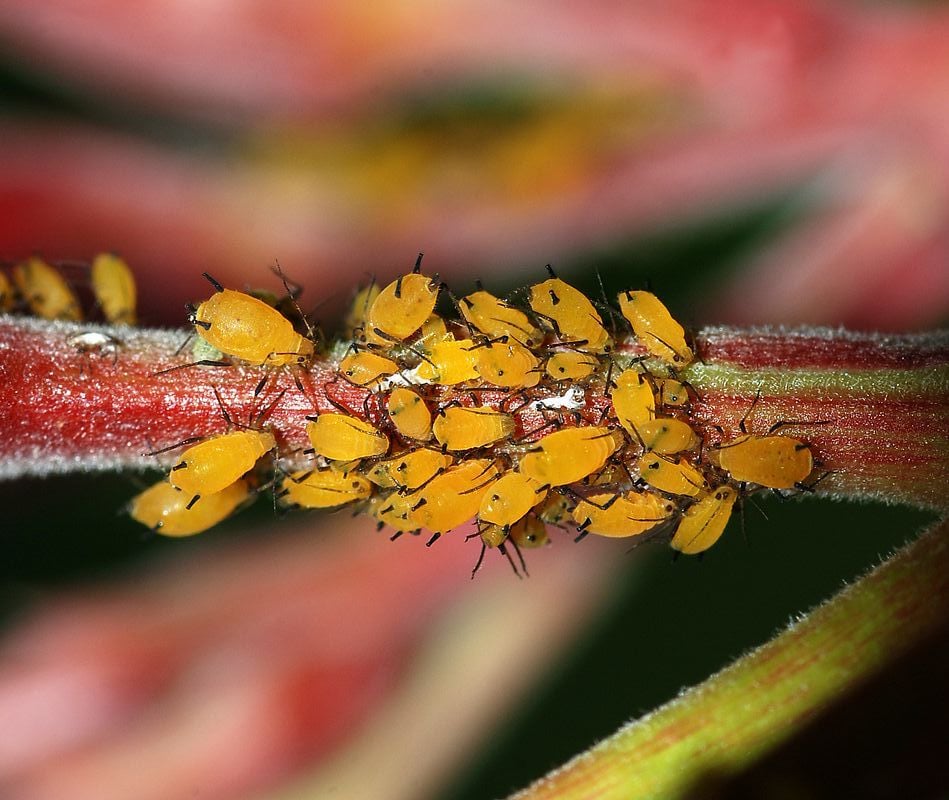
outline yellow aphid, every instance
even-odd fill
[[[350,382],[358,386],[367,386],[377,382],[382,378],[393,374],[399,370],[398,366],[395,362],[369,351],[360,351],[348,354],[339,364],[339,372]]]
[[[667,363],[681,368],[691,363],[694,357],[693,352],[686,342],[684,329],[671,315],[663,303],[652,293],[644,291],[625,291],[618,295],[619,308],[632,327],[634,334],[652,355]]]
[[[282,481],[278,497],[282,505],[306,508],[331,508],[366,499],[372,494],[372,487],[369,481],[353,472],[345,472],[327,468],[295,472]]]
[[[113,254],[104,253],[96,256],[92,263],[90,275],[93,292],[106,320],[112,323],[134,325],[136,321],[136,311],[137,293],[135,280],[130,269],[124,260]]]
[[[603,467],[610,455],[623,444],[622,436],[606,427],[574,427],[552,433],[540,439],[520,459],[519,470],[542,485],[561,486],[580,481]]]
[[[475,348],[477,371],[484,381],[495,386],[507,388],[531,388],[541,381],[538,367],[538,360],[528,348],[514,341],[506,342],[493,342]]]
[[[376,462],[366,473],[369,480],[382,488],[396,488],[400,490],[416,490],[437,474],[452,466],[453,458],[436,450],[421,448]]]
[[[432,314],[423,324],[416,339],[413,344],[415,348],[427,353],[439,342],[448,341],[454,338],[450,332],[444,320],[436,314]]]
[[[441,410],[433,425],[433,429],[436,440],[448,450],[459,451],[482,447],[507,438],[513,433],[515,426],[514,418],[508,414],[502,413],[487,407],[452,407]]]
[[[490,524],[479,529],[479,535],[483,544],[489,548],[499,548],[507,539],[509,532],[507,528],[494,524]]]
[[[410,520],[412,506],[418,499],[411,495],[402,495],[394,491],[388,495],[374,495],[370,500],[368,506],[368,513],[378,521],[394,529],[399,533],[417,530],[420,526]]]
[[[735,481],[755,484],[775,489],[790,489],[803,482],[813,471],[813,455],[806,444],[794,438],[775,435],[762,436],[742,435],[736,439],[708,451],[709,458],[728,472]]]
[[[642,534],[668,519],[676,509],[674,505],[652,493],[627,492],[621,495],[610,493],[596,494],[579,502],[571,513],[580,530],[608,537],[626,537]]]
[[[611,345],[611,340],[599,314],[591,302],[583,293],[556,277],[552,277],[548,280],[530,287],[529,303],[533,311],[549,323],[562,341],[572,343],[574,347],[590,352],[598,353],[607,351]]]
[[[32,313],[46,319],[58,319],[72,321],[80,321],[82,316],[78,298],[57,270],[37,257],[33,257],[24,262],[13,267],[12,279],[20,295],[27,303]]]
[[[432,416],[423,399],[413,390],[401,387],[392,390],[387,401],[387,409],[389,417],[399,434],[407,438],[422,441],[430,439],[432,434]]]
[[[133,498],[129,506],[130,515],[137,521],[162,535],[173,537],[189,536],[200,533],[214,526],[232,514],[251,495],[247,481],[238,480],[218,492],[205,495],[192,504],[186,494],[174,488],[168,481],[163,480]]]
[[[485,290],[479,290],[462,298],[459,302],[459,308],[463,317],[471,326],[491,339],[496,339],[506,336],[525,346],[532,346],[541,340],[540,331],[532,324],[526,314],[514,308]]]
[[[657,383],[659,403],[663,406],[670,407],[681,407],[687,405],[690,399],[686,384],[674,379],[668,378],[666,379],[659,379]]]
[[[547,375],[556,380],[581,380],[590,376],[599,366],[598,360],[590,354],[576,351],[561,351],[551,354],[546,362],[545,369]]]
[[[504,527],[510,526],[525,517],[532,508],[545,499],[548,489],[522,473],[508,472],[496,481],[482,499],[478,517],[479,522],[483,522]]]
[[[547,496],[545,501],[539,506],[536,512],[541,521],[548,524],[557,525],[561,524],[569,515],[569,511],[571,503],[570,499],[565,495],[557,493],[552,493]]]
[[[439,284],[433,279],[417,272],[402,276],[385,287],[376,298],[369,310],[366,322],[367,331],[393,340],[404,341],[421,328],[433,312],[439,292]]]
[[[389,445],[388,438],[370,424],[359,419],[342,413],[327,413],[314,417],[309,417],[306,431],[316,453],[330,459],[341,461],[349,461],[382,455],[388,451]]]
[[[738,494],[732,487],[722,486],[701,497],[685,511],[675,530],[671,543],[674,549],[686,554],[696,554],[707,550],[720,538],[730,518]]]
[[[423,527],[437,534],[444,533],[474,518],[478,513],[483,497],[498,477],[498,471],[492,461],[474,459],[454,466],[434,478],[422,489],[410,496],[414,499],[413,509],[409,519],[418,527]]]
[[[13,308],[15,301],[15,292],[5,272],[0,271],[0,312],[6,312]]]
[[[352,301],[343,325],[345,338],[354,338],[357,329],[363,328],[368,318],[368,311],[382,290],[374,280],[369,285],[358,290]]]
[[[683,457],[677,461],[673,461],[655,453],[647,452],[639,460],[638,464],[640,475],[651,487],[670,494],[686,496],[695,496],[708,488],[708,484],[703,474]]]
[[[512,525],[509,531],[509,537],[519,548],[537,548],[546,545],[549,541],[547,530],[542,520],[533,515],[528,515]]]
[[[419,365],[416,372],[419,379],[444,385],[454,385],[478,378],[477,366],[478,360],[473,341],[469,339],[457,340],[452,339],[436,343],[429,352],[428,358]]]
[[[190,319],[200,337],[225,355],[240,359],[252,365],[273,367],[306,364],[313,355],[314,347],[310,340],[296,332],[291,322],[278,311],[266,303],[245,293],[222,288],[212,279],[217,291],[191,313]]]
[[[635,438],[637,428],[655,417],[655,399],[651,385],[639,371],[630,369],[620,374],[616,380],[611,396],[612,404],[617,418],[623,428]]]
[[[170,484],[183,492],[190,498],[205,496],[219,492],[249,472],[263,455],[276,447],[276,442],[272,434],[266,431],[238,430],[209,438],[185,450],[171,469],[169,476]]]
[[[656,418],[636,424],[636,433],[645,450],[669,455],[693,449],[698,446],[700,439],[688,424],[674,418]]]

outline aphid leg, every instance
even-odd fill
[[[762,388],[760,385],[757,390],[754,398],[749,408],[739,422],[739,429],[744,434],[748,433],[746,425],[747,421],[761,397]]]
[[[195,362],[191,362],[183,365],[179,365],[154,372],[152,375],[155,376],[170,373],[179,370],[199,366],[228,367],[232,367],[233,363],[229,361],[219,360],[200,360]]]
[[[201,441],[204,437],[190,437],[177,443],[166,447],[143,453],[140,455],[147,456],[152,456],[157,455],[189,445]]]
[[[482,542],[479,556],[472,570],[471,575],[471,580],[473,580],[476,574],[479,570],[482,565],[485,555],[487,548],[486,544]]]
[[[815,421],[797,420],[783,420],[773,424],[768,431],[768,435],[775,433],[778,430],[783,427],[794,426],[807,426],[832,424],[832,420]]]
[[[518,577],[529,577],[529,574],[523,554],[520,548],[514,539],[508,539],[513,548],[518,558],[520,565],[522,574],[518,573],[517,569],[514,570]],[[509,561],[511,560],[509,554],[505,554],[508,555]],[[504,548],[504,543],[500,546]]]
[[[184,349],[193,338],[195,333],[189,333],[186,337],[182,343],[176,350],[173,355],[178,356],[182,353]]]

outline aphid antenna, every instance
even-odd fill
[[[744,497],[762,516],[766,521],[770,521],[768,516],[764,510],[754,499],[753,495],[749,493],[745,493]]]
[[[768,435],[772,434],[784,427],[799,426],[818,426],[832,424],[834,420],[811,421],[803,420],[783,420],[775,423],[768,429]],[[802,445],[805,447],[808,445]]]
[[[739,422],[739,429],[744,434],[748,434],[746,423],[760,399],[762,392],[762,386],[758,386],[754,399],[748,409]]]
[[[487,548],[487,545],[482,541],[480,552],[477,560],[471,573],[471,580],[474,580],[476,574],[482,566]],[[471,534],[473,536],[479,534]],[[466,539],[470,537],[466,537]]]
[[[617,331],[616,316],[613,306],[609,302],[600,270],[596,267],[595,272],[602,302],[597,304],[600,308],[606,312],[610,319],[611,330]]]
[[[250,427],[259,428],[272,413],[287,391],[285,387],[265,406],[254,416],[249,415],[248,424]]]
[[[205,359],[201,360],[163,369],[152,373],[153,376],[161,375],[188,368],[199,366],[226,367],[231,367],[234,365],[229,361]]]
[[[195,437],[190,437],[168,446],[151,451],[142,453],[141,456],[154,456],[202,441],[203,437],[197,436]]]
[[[308,317],[302,310],[296,299],[302,294],[302,286],[293,282],[294,289],[290,289],[290,284],[277,259],[274,260],[274,266],[270,268],[280,278],[289,299],[307,330],[307,336],[311,341],[315,341],[314,328],[309,321]],[[329,300],[331,297],[327,297],[314,307],[314,311]],[[322,338],[322,333],[320,330],[320,337]]]

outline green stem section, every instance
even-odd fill
[[[770,642],[658,710],[618,731],[615,735],[514,797],[518,800],[593,800],[675,797],[706,772],[730,772],[748,765],[829,704],[834,697],[863,679],[944,621],[949,607],[949,524],[944,522]]]

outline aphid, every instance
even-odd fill
[[[532,479],[518,472],[508,472],[498,479],[483,497],[478,514],[479,523],[482,522],[507,528],[525,517],[533,507],[545,499],[548,489]]]
[[[595,353],[607,351],[611,345],[611,339],[603,324],[602,319],[591,302],[583,293],[556,277],[549,265],[547,269],[551,276],[548,280],[530,287],[529,303],[533,311],[552,325],[560,339],[571,344],[576,348]]]
[[[80,321],[82,317],[78,298],[57,270],[39,258],[35,257],[13,267],[12,279],[19,293],[27,303],[32,313],[49,320],[58,319],[72,321]]]
[[[14,289],[5,272],[0,271],[0,312],[5,312],[9,311],[13,308],[16,299]]]
[[[331,508],[366,499],[372,494],[372,486],[368,480],[353,472],[347,472],[327,468],[294,472],[282,480],[277,496],[282,505],[306,508]]]
[[[346,462],[385,454],[390,446],[388,438],[370,424],[359,419],[342,413],[326,413],[316,416],[308,416],[306,431],[316,453],[330,459]]]
[[[721,486],[700,497],[697,502],[687,508],[677,526],[671,542],[674,549],[686,554],[697,554],[711,547],[721,536],[730,518],[737,496],[736,490],[728,486]]]
[[[523,572],[527,575],[526,564],[521,553],[521,548],[533,549],[543,546],[549,541],[545,525],[535,515],[527,516],[510,526],[503,526],[492,524],[481,527],[476,535],[480,537],[482,544],[481,552],[471,574],[473,578],[481,566],[487,549],[498,549],[508,560],[516,575],[520,576],[517,566],[506,547],[505,542],[510,541],[518,555]]]
[[[454,466],[434,478],[424,487],[409,497],[415,498],[409,519],[418,527],[424,527],[437,535],[451,530],[476,516],[480,507],[482,498],[499,476],[498,469],[491,460],[473,459]]]
[[[535,386],[540,380],[537,358],[528,348],[516,342],[491,342],[475,348],[476,358],[476,370],[484,381],[498,387],[511,388],[529,388]]]
[[[636,435],[645,450],[670,455],[693,449],[698,446],[700,440],[692,428],[686,423],[674,418],[665,417],[647,420],[636,425],[635,430]]]
[[[691,363],[694,357],[693,352],[686,342],[684,329],[671,315],[663,303],[652,293],[644,291],[625,291],[618,294],[618,299],[620,310],[631,326],[635,335],[651,354],[667,363],[681,368]]]
[[[661,491],[676,495],[689,496],[695,496],[708,488],[708,484],[703,474],[685,458],[681,457],[678,461],[673,461],[655,453],[647,452],[639,459],[638,466],[641,478],[652,487]]]
[[[205,531],[231,515],[250,495],[250,485],[244,480],[237,480],[218,492],[204,495],[196,502],[190,502],[187,495],[179,491],[166,480],[162,480],[135,497],[129,504],[129,513],[137,521],[162,535],[174,537],[190,536]]]
[[[611,396],[612,404],[617,418],[623,428],[631,435],[637,437],[636,429],[655,417],[655,399],[652,387],[639,371],[631,369],[620,374],[616,380]]]
[[[90,276],[93,292],[106,320],[112,323],[134,325],[136,321],[136,303],[137,295],[135,281],[131,271],[125,261],[116,255],[105,253],[95,256],[91,267]]]
[[[509,337],[527,348],[537,344],[541,339],[540,331],[531,323],[527,315],[486,291],[477,283],[478,290],[462,298],[458,303],[458,307],[465,320],[476,329],[491,339]]]
[[[389,359],[368,351],[359,351],[348,354],[340,363],[338,370],[348,381],[358,386],[367,386],[377,382],[383,377],[394,374],[399,369],[397,364]]]
[[[445,322],[438,314],[432,314],[423,324],[419,331],[418,335],[413,342],[413,348],[424,353],[430,353],[433,347],[437,344],[441,342],[453,340],[453,336],[449,331]]]
[[[386,525],[394,529],[397,533],[391,538],[396,538],[404,532],[417,531],[420,526],[411,521],[412,506],[418,499],[412,495],[404,495],[394,492],[387,495],[373,495],[369,500],[367,512],[377,520],[380,525]]]
[[[553,525],[560,525],[569,515],[569,511],[571,504],[570,498],[564,494],[556,493],[550,493],[536,511],[537,515],[542,522]]]
[[[628,492],[621,495],[606,493],[593,495],[578,502],[572,513],[573,519],[579,525],[579,530],[608,537],[627,537],[641,534],[667,520],[675,510],[675,506],[670,502],[648,492]]]
[[[758,436],[746,434],[708,451],[709,459],[727,471],[735,481],[756,484],[775,489],[789,489],[799,485],[810,475],[814,467],[814,460],[808,445],[794,438],[776,435]]]
[[[554,486],[562,486],[580,481],[603,467],[610,455],[623,444],[622,436],[606,427],[572,427],[552,433],[538,440],[520,459],[519,470],[539,483]]]
[[[343,331],[345,338],[350,339],[354,338],[357,330],[363,328],[367,320],[369,310],[377,297],[381,294],[381,289],[373,278],[368,286],[362,288],[357,291],[351,302],[349,310],[343,324]]]
[[[515,426],[514,418],[508,414],[502,413],[488,407],[478,407],[466,408],[454,406],[441,410],[434,423],[433,430],[436,440],[448,450],[459,451],[482,447],[508,437],[513,433]]]
[[[428,358],[420,364],[416,370],[417,377],[422,381],[438,383],[444,385],[454,385],[478,378],[478,356],[474,349],[474,342],[469,339],[457,340],[451,339],[435,343],[429,352]]]
[[[668,407],[681,407],[687,405],[690,400],[687,384],[671,378],[657,379],[658,398],[660,405]]]
[[[511,526],[508,535],[514,544],[521,548],[538,548],[548,544],[549,538],[546,527],[541,519],[534,515],[528,515]]]
[[[367,478],[378,486],[385,488],[396,488],[401,491],[418,489],[435,476],[452,465],[454,458],[436,450],[421,448],[376,462],[366,473]]]
[[[556,380],[581,380],[590,376],[599,366],[598,360],[593,356],[587,353],[567,350],[556,352],[549,356],[545,365],[545,370],[548,375]]]
[[[263,455],[276,447],[276,441],[269,431],[237,430],[209,438],[185,450],[171,469],[169,476],[169,483],[186,494],[194,504],[201,496],[217,493],[233,483],[249,472]]]
[[[432,434],[432,418],[429,410],[422,398],[413,390],[406,388],[396,388],[390,393],[386,405],[389,417],[399,434],[407,438],[423,441],[430,439]]]
[[[206,277],[216,289],[216,293],[192,311],[189,318],[199,336],[225,355],[238,358],[252,365],[273,367],[306,364],[314,352],[313,342],[295,331],[291,322],[278,311],[264,302],[245,293],[226,289],[205,273]]]
[[[432,314],[438,297],[440,287],[436,280],[420,273],[421,253],[412,273],[401,276],[383,289],[372,304],[367,315],[365,331],[390,340],[404,341],[419,329]]]

